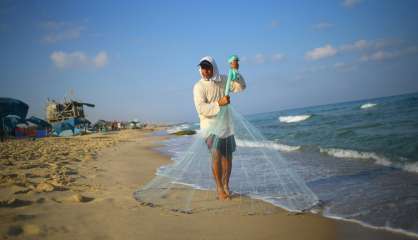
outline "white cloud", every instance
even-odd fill
[[[357,51],[361,50],[362,51],[372,49],[381,49],[391,47],[399,47],[403,42],[403,41],[396,39],[385,39],[369,40],[365,40],[361,39],[363,40],[358,40],[352,43],[345,44],[340,46],[338,49],[340,51]]]
[[[42,29],[43,28],[48,32],[42,37],[42,41],[48,43],[55,43],[61,41],[78,39],[81,35],[81,32],[87,29],[83,26],[78,26],[67,22],[53,21],[47,21],[42,23],[41,22]]]
[[[334,26],[334,24],[327,22],[320,22],[320,23],[313,25],[312,29],[313,28],[315,30],[324,30],[330,28]]]
[[[83,27],[73,27],[75,28],[70,28],[62,31],[51,33],[48,34],[43,37],[43,41],[49,43],[54,43],[59,41],[70,40],[78,39],[80,37],[81,33],[85,28]]]
[[[344,0],[342,3],[343,6],[349,8],[354,7],[354,6],[359,4],[362,1],[360,0]]]
[[[50,56],[50,58],[53,62],[56,67],[61,68],[69,68],[90,67],[101,68],[105,66],[108,62],[108,54],[104,51],[99,52],[96,56],[89,58],[85,53],[80,51],[76,51],[68,53],[61,51],[54,51]]]
[[[322,47],[319,47],[307,52],[305,55],[305,59],[312,60],[318,60],[324,58],[331,57],[337,54],[349,52],[360,51],[358,52],[364,53],[368,51],[386,49],[390,47],[398,47],[401,45],[402,41],[394,39],[389,39],[367,40],[361,39],[351,43],[347,43],[335,48],[332,45],[328,44]],[[393,58],[388,56],[394,53],[388,53],[384,51],[379,51],[374,53],[377,56],[368,55],[364,55],[363,59],[372,59]]]
[[[378,39],[373,41],[373,47],[376,49],[380,49],[388,47],[400,46],[405,41],[398,39]]]
[[[318,66],[313,66],[305,70],[305,72],[310,73],[312,73],[325,70],[330,67],[327,65],[316,65]]]
[[[286,55],[282,53],[266,54],[260,53],[256,54],[256,55],[248,57],[246,56],[240,57],[240,62],[245,62],[251,64],[258,64],[275,63],[280,62],[286,60]]]
[[[371,46],[372,44],[371,42],[364,40],[359,40],[353,43],[342,45],[339,49],[343,51],[360,50],[365,49]]]
[[[95,66],[99,68],[103,67],[104,66],[108,63],[108,56],[106,52],[102,51],[100,52],[99,52],[96,56],[93,61]]]
[[[59,30],[65,27],[71,26],[70,25],[70,23],[61,21],[57,21],[49,20],[51,21],[47,21],[41,22],[40,26],[46,30]]]
[[[379,50],[370,54],[365,54],[361,57],[360,61],[380,61],[398,58],[409,55],[416,54],[418,53],[418,47],[414,46],[402,49],[390,50]]]
[[[255,58],[255,62],[258,64],[262,64],[265,63],[266,60],[264,54],[258,53],[260,54],[256,54]]]
[[[334,64],[335,69],[336,68],[340,68],[346,66],[346,63],[340,62],[338,62]]]
[[[333,47],[329,44],[326,44],[325,46],[317,48],[314,49],[305,53],[305,59],[312,60],[318,60],[324,58],[331,57],[337,54],[337,49]]]
[[[316,65],[307,66],[300,71],[297,76],[297,79],[301,79],[305,78],[305,77],[319,72],[337,70],[335,71],[344,72],[353,71],[357,69],[358,62],[349,63],[341,62],[337,62],[333,64],[314,64]]]
[[[372,60],[379,61],[388,59],[396,57],[398,54],[399,53],[385,51],[381,50],[378,51],[371,54],[363,55],[361,59],[362,60],[367,61]]]
[[[273,54],[271,57],[271,59],[273,62],[277,62],[285,60],[286,56],[284,54],[280,53],[275,53],[277,54]]]
[[[357,69],[356,68],[356,64],[354,63],[350,63],[338,62],[334,64],[333,67],[338,70],[343,71],[349,71]]]

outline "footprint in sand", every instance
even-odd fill
[[[36,201],[36,203],[40,204],[45,202],[47,200],[45,198],[41,197],[42,198],[38,198]]]
[[[75,194],[65,198],[52,198],[52,200],[58,203],[85,203],[93,201],[96,198],[84,196],[80,194],[76,193],[78,194]]]
[[[34,168],[41,167],[41,164],[32,164],[28,163],[30,164],[25,164],[20,166],[19,168],[22,169],[30,169]]]
[[[43,176],[41,175],[30,173],[26,173],[24,174],[25,178],[40,178]]]
[[[35,216],[37,215],[30,214],[18,214],[12,219],[15,221],[20,221],[31,220],[37,217]]]
[[[10,236],[17,236],[23,233],[23,228],[20,226],[12,226],[8,228],[7,234]]]
[[[76,202],[80,202],[84,203],[89,202],[94,200],[95,199],[91,197],[87,197],[80,194],[76,194],[72,196],[68,199],[71,201]]]
[[[12,199],[2,200],[0,202],[0,207],[3,208],[13,208],[20,207],[24,206],[31,205],[33,202],[29,200],[23,200],[14,198],[10,198]]]
[[[23,188],[25,189],[18,190],[13,193],[15,194],[24,194],[29,192],[32,190],[29,188]]]
[[[39,235],[43,232],[40,227],[34,224],[24,224],[23,226],[19,225],[12,226],[8,228],[7,234],[10,236],[18,236],[23,234],[25,236],[34,236]]]

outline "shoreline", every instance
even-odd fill
[[[411,232],[405,230],[400,228],[395,228],[384,226],[375,226],[359,220],[330,215],[326,215],[320,212],[316,213],[312,212],[305,212],[301,214],[311,214],[311,215],[333,220],[339,222],[343,222],[360,226],[367,229],[388,232],[392,234],[396,234],[401,236],[409,237],[412,239],[418,239],[418,234]],[[263,198],[251,198],[256,199],[261,201],[264,203],[270,204],[285,211],[289,214],[292,214],[292,211],[290,211],[284,207],[273,203]],[[197,190],[210,191],[209,189],[203,188],[199,186],[195,186],[190,184],[182,184],[193,188]],[[157,149],[158,152],[168,156],[172,157],[170,153],[166,150],[162,150]],[[177,136],[172,136],[175,137]]]
[[[162,209],[143,206],[133,198],[132,194],[155,176],[155,172],[158,167],[171,162],[170,157],[155,149],[161,146],[160,142],[170,136],[153,136],[152,131],[146,130],[115,133],[115,139],[120,134],[127,134],[124,138],[120,138],[116,143],[102,148],[97,153],[96,158],[86,161],[76,169],[81,177],[74,182],[91,186],[62,191],[17,193],[12,195],[23,201],[33,201],[27,205],[0,208],[0,228],[1,236],[6,239],[26,239],[39,237],[43,239],[147,239],[151,238],[158,239],[278,239],[409,239],[406,235],[363,227],[359,224],[340,221],[314,214],[288,215],[287,211],[281,209],[278,214],[270,215],[240,216],[234,211],[218,214],[214,214],[209,211],[190,214],[180,214],[166,211]]]

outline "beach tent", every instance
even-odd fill
[[[93,129],[97,131],[106,131],[107,129],[107,122],[104,120],[99,120],[93,125]]]
[[[9,115],[14,115],[18,116],[22,119],[25,119],[29,108],[29,106],[25,103],[19,100],[11,98],[0,98],[0,118],[3,118]]]
[[[87,130],[91,124],[91,123],[88,119],[84,118],[75,118],[74,127],[74,133],[75,135],[82,134],[87,132]]]
[[[6,119],[5,118],[10,115],[17,116],[21,119],[25,119],[28,111],[29,106],[25,103],[19,100],[11,98],[0,98],[0,138],[1,136],[2,140],[4,135],[10,135],[10,133],[14,127],[10,129],[10,124],[13,124],[13,121],[10,122]]]
[[[15,136],[15,129],[17,125],[17,124],[25,122],[18,116],[14,115],[9,115],[5,117],[1,120],[2,128],[3,129],[5,134],[9,136]]]
[[[131,122],[130,120],[128,127],[132,129],[140,129],[144,127],[145,125],[139,121],[137,120],[132,120]]]
[[[26,118],[26,122],[35,124],[37,125],[36,130],[36,137],[44,137],[48,136],[48,133],[52,126],[46,121],[42,119],[33,116],[27,119]]]
[[[34,123],[35,124],[40,128],[42,129],[47,128],[51,128],[51,124],[50,124],[46,121],[42,119],[32,116],[33,117],[31,117],[25,120],[28,122]]]
[[[17,138],[28,137],[36,137],[36,131],[38,127],[38,125],[34,123],[30,122],[21,122],[16,125],[15,131],[15,135]]]

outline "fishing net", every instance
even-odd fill
[[[271,147],[271,142],[267,141],[259,131],[230,105],[222,106],[214,122],[208,129],[204,130],[193,136],[192,144],[180,155],[174,156],[172,164],[161,167],[153,179],[134,193],[134,197],[144,205],[163,208],[178,212],[187,213],[206,211],[218,212],[223,211],[239,212],[245,214],[267,214],[276,212],[279,206],[293,212],[300,212],[311,208],[319,202],[316,195],[308,188],[303,179],[294,172],[290,163],[275,149]],[[213,169],[214,157],[232,158],[231,161],[224,161],[221,165],[223,169],[221,187],[225,185],[229,174],[226,165],[232,164],[229,181],[229,192],[230,199],[221,201],[217,199],[218,191],[214,176]],[[228,79],[226,89],[229,89],[230,80],[235,78],[230,72]],[[226,91],[226,96],[230,92]]]

